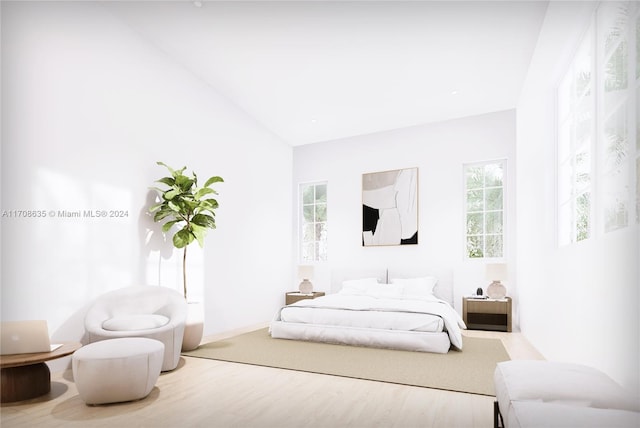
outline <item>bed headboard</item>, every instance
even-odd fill
[[[451,268],[402,267],[384,268],[358,268],[351,267],[347,268],[336,268],[331,271],[331,293],[336,293],[341,289],[343,281],[352,279],[377,278],[379,283],[388,283],[394,278],[414,278],[432,276],[438,278],[438,282],[434,289],[434,294],[439,298],[448,302],[453,306],[453,272]]]

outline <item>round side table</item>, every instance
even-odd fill
[[[82,346],[80,343],[72,342],[68,342],[51,352],[18,354],[4,355],[0,356],[0,402],[5,403],[25,400],[37,397],[45,394],[49,392],[51,388],[50,377],[50,370],[44,362],[70,355]]]

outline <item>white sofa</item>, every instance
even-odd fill
[[[497,400],[494,406],[494,426],[509,428],[554,427],[601,427],[605,428],[620,427],[640,427],[640,403],[619,385],[603,373],[593,368],[577,364],[540,361],[516,360],[498,363],[494,376],[494,380]]]
[[[90,343],[109,339],[129,337],[140,337],[158,340],[164,344],[164,357],[161,371],[167,371],[175,369],[179,363],[187,312],[187,303],[179,292],[165,287],[157,286],[132,286],[112,291],[99,296],[89,309],[85,317],[85,327]]]

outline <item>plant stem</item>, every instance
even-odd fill
[[[184,247],[183,260],[183,291],[185,300],[187,300],[187,288],[186,269],[186,265],[187,249],[188,245]]]

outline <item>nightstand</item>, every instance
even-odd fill
[[[294,303],[300,300],[309,299],[313,299],[317,297],[324,296],[326,292],[314,292],[311,294],[305,294],[298,292],[286,292],[285,304],[288,305]]]
[[[502,299],[478,299],[470,297],[463,297],[463,319],[468,329],[485,330],[501,331],[512,332],[512,300],[509,296]]]

